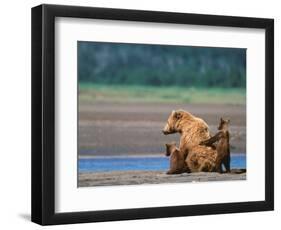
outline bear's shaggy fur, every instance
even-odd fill
[[[181,153],[183,154],[187,154],[189,149],[190,151],[193,147],[198,146],[200,142],[210,138],[211,136],[210,134],[208,125],[201,119],[184,110],[178,110],[176,111],[172,111],[164,128],[162,132],[166,135],[176,133],[180,133],[181,135],[179,147]]]
[[[186,163],[188,168],[190,172],[215,172],[216,170],[216,164],[217,152],[214,148],[207,146],[202,146],[198,145],[191,148],[186,159]]]
[[[180,133],[181,136],[180,141],[179,152],[182,157],[188,156],[185,159],[187,167],[190,172],[200,172],[198,171],[212,172],[216,170],[216,165],[215,160],[217,157],[217,150],[212,146],[198,145],[203,141],[210,138],[210,134],[208,125],[201,119],[184,110],[178,110],[176,111],[172,111],[164,128],[162,132],[166,135],[174,133]]]
[[[226,172],[230,172],[230,146],[229,142],[230,136],[228,128],[230,120],[225,120],[221,117],[220,122],[220,123],[218,127],[219,132],[214,136],[200,143],[202,145],[211,145],[216,142],[218,142],[216,148],[217,152],[217,156],[215,160],[215,171],[222,173],[222,166],[221,168],[222,163],[224,164],[226,171]]]
[[[167,174],[178,174],[186,172],[188,172],[188,168],[186,166],[185,159],[186,158],[181,155],[179,150],[176,146],[176,144],[177,143],[173,142],[169,144],[166,144],[166,156],[170,156],[170,168],[167,172]]]

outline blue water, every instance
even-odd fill
[[[79,172],[97,172],[120,171],[139,170],[154,171],[162,170],[164,171],[168,170],[169,166],[169,157],[157,157],[153,156],[143,157],[131,157],[125,156],[127,157],[105,157],[87,158],[83,158],[79,159],[78,165],[79,169]],[[246,154],[231,154],[231,168],[246,168]]]

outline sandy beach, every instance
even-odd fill
[[[79,187],[100,186],[123,185],[130,185],[151,184],[174,183],[197,182],[223,181],[246,180],[246,173],[237,174],[233,173],[225,173],[221,174],[217,173],[206,173],[202,172],[190,174],[186,173],[174,175],[168,175],[162,171],[117,171],[113,172],[103,172],[79,173],[78,185]]]

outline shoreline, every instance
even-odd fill
[[[208,172],[188,173],[168,175],[163,171],[122,171],[100,172],[80,172],[78,175],[78,187],[104,186],[127,185],[155,184],[180,183],[192,183],[220,181],[229,181],[246,180],[246,172],[238,174],[236,173],[221,173],[223,174],[212,172],[213,173]]]
[[[125,158],[153,158],[164,157],[168,157],[163,154],[165,153],[160,153],[162,154],[134,154],[130,155],[126,154],[122,155],[118,154],[114,155],[84,155],[78,154],[77,158],[80,159],[97,159],[112,158],[116,158],[120,159]],[[248,155],[245,153],[231,153],[231,155],[239,156],[240,155]]]

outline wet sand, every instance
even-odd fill
[[[117,171],[113,172],[103,172],[83,173],[79,173],[79,177],[78,184],[79,187],[100,186],[126,185],[154,184],[171,183],[201,182],[220,181],[246,180],[246,173],[239,174],[231,173],[225,173],[221,174],[217,173],[206,173],[202,172],[190,174],[186,173],[174,175],[167,175],[166,172],[160,171]]]

